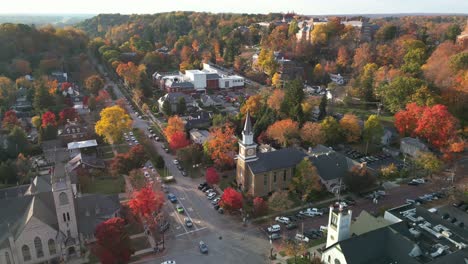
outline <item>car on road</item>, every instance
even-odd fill
[[[173,164],[178,165],[179,163],[180,162],[176,159],[174,159],[173,162]]]
[[[177,164],[177,166],[176,166],[178,170],[182,171],[184,169],[179,165],[181,164]]]
[[[177,204],[176,207],[177,212],[180,213],[184,213],[184,208],[179,204]]]
[[[176,264],[176,261],[170,260],[168,260],[161,263],[162,264]]]
[[[207,197],[210,201],[211,200],[216,197],[217,193],[213,192],[211,193],[209,193]]]
[[[133,132],[129,132],[130,137],[131,136],[134,136]]]
[[[184,219],[185,225],[190,228],[193,227],[193,223],[191,219],[187,217],[185,218]]]
[[[291,230],[296,228],[299,226],[295,223],[292,222],[288,224],[287,223],[286,228],[287,230]]]
[[[206,244],[202,241],[200,241],[199,244],[199,248],[201,253],[203,254],[207,254],[208,252],[208,248]]]
[[[276,224],[274,225],[273,225],[267,228],[267,231],[270,233],[280,232],[281,228],[280,225]]]
[[[324,213],[320,210],[316,208],[307,208],[306,210],[302,211],[299,212],[299,214],[311,217],[318,216],[324,215],[322,214]]]
[[[198,189],[200,190],[204,189],[202,188],[208,185],[205,181],[204,183],[200,183],[198,186]]]
[[[270,240],[276,240],[281,239],[282,236],[278,233],[274,233],[268,236]]]
[[[275,218],[275,221],[281,223],[286,224],[286,225],[290,223],[291,222],[289,218],[280,216],[279,216]]]
[[[168,200],[173,203],[177,202],[177,199],[175,195],[171,193],[170,192],[167,196]]]
[[[309,238],[306,236],[302,234],[296,234],[295,237],[295,239],[301,242],[305,242],[307,243],[309,242]]]
[[[220,199],[220,197],[216,197],[218,198],[214,198],[211,202],[214,206],[215,205],[219,203]]]

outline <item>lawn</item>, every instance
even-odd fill
[[[309,259],[302,258],[299,256],[297,256],[296,259],[293,257],[288,259],[287,262],[289,264],[307,264],[311,263]]]
[[[372,114],[376,114],[375,107],[373,107],[367,108],[363,106],[355,105],[347,106],[349,107],[338,105],[340,106],[331,106],[332,111],[334,112],[343,114],[350,113],[354,114],[360,118],[364,121]],[[394,118],[391,114],[384,113],[379,116],[380,120],[385,124],[389,123],[393,124],[394,120]]]
[[[83,188],[83,192],[86,193],[90,193],[111,194],[116,194],[120,193],[125,192],[125,185],[123,177],[114,178],[110,177],[105,177],[107,178],[96,178],[85,188]]]

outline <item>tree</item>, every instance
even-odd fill
[[[33,116],[31,120],[32,125],[37,129],[39,129],[42,123],[41,117],[39,116]]]
[[[185,147],[189,145],[190,143],[190,141],[188,140],[186,135],[185,132],[177,131],[173,134],[172,134],[170,138],[168,138],[169,145],[172,150],[177,150]]]
[[[36,82],[35,81],[34,90],[34,99],[33,103],[34,109],[38,112],[49,107],[50,107],[50,102],[54,101],[52,97],[49,93],[47,85],[46,87],[46,83],[44,80],[40,80]]]
[[[424,153],[419,153],[419,154],[415,160],[415,163],[417,167],[421,169],[428,175],[432,178],[432,175],[440,171],[443,165],[442,161],[441,161],[433,154],[429,152],[422,152]]]
[[[378,69],[378,68],[377,64],[373,63],[367,63],[363,68],[362,72],[359,77],[356,81],[355,85],[358,89],[359,96],[364,100],[370,102],[375,100],[374,91],[374,84],[375,74]]]
[[[182,115],[186,112],[187,108],[185,99],[184,97],[180,97],[178,101],[177,108],[177,113]]]
[[[415,134],[425,139],[434,146],[440,149],[447,146],[450,141],[456,137],[456,131],[458,127],[458,121],[448,110],[446,106],[438,104],[431,107],[425,107],[423,112],[421,116],[418,120],[417,126],[415,130]]]
[[[244,116],[249,112],[251,116],[252,116],[256,117],[262,107],[263,107],[263,102],[262,97],[260,94],[256,94],[249,97],[243,105],[240,110],[242,114]]]
[[[216,170],[216,169],[212,167],[208,167],[205,174],[206,176],[206,182],[210,185],[218,184],[220,179],[219,175]]]
[[[365,166],[361,166],[357,165],[352,168],[350,172],[346,174],[344,178],[344,182],[348,189],[352,192],[358,193],[367,189],[374,185],[375,181],[376,180],[374,176],[370,174]]]
[[[283,90],[279,89],[274,89],[272,93],[268,99],[267,102],[268,107],[269,107],[277,112],[279,112],[281,107],[281,105],[284,99],[285,94]]]
[[[29,142],[27,138],[27,136],[23,129],[17,126],[15,126],[10,132],[8,135],[7,140],[7,153],[12,157],[16,157],[21,153],[27,154],[29,151]]]
[[[319,144],[323,144],[325,141],[325,135],[322,130],[322,126],[318,123],[310,122],[306,122],[301,129],[300,134],[302,141],[306,143],[311,146],[315,146]]]
[[[136,189],[140,189],[146,186],[146,179],[141,170],[139,169],[134,169],[129,172],[129,178],[133,188]]]
[[[281,120],[276,122],[268,127],[267,132],[267,136],[275,140],[279,144],[285,147],[291,145],[298,136],[299,134],[299,130],[298,123],[290,119]]]
[[[294,263],[298,263],[295,261],[297,260],[297,256],[303,254],[308,251],[307,250],[306,245],[303,243],[301,243],[296,240],[291,239],[291,240],[285,242],[284,245],[284,249],[285,253],[289,256],[293,256],[294,258]]]
[[[387,180],[392,180],[398,177],[399,176],[399,172],[397,166],[393,163],[390,164],[390,165],[383,167],[380,169],[380,173],[381,177]]]
[[[298,80],[294,80],[285,84],[285,94],[283,102],[281,104],[281,113],[286,116],[302,124],[304,117],[302,110],[301,104],[303,101],[305,96],[304,94],[302,81]]]
[[[320,177],[315,166],[311,162],[308,158],[304,158],[296,167],[295,174],[291,181],[290,186],[290,190],[295,192],[303,201],[308,201],[314,196],[321,192],[323,188],[322,186]]]
[[[336,144],[340,141],[342,137],[342,133],[341,128],[339,124],[334,117],[328,116],[319,124],[321,124],[322,132],[324,133],[325,137],[325,142],[328,144],[332,144],[330,145]]]
[[[411,98],[411,97],[418,89],[424,85],[424,83],[422,80],[411,77],[402,76],[398,76],[389,83],[387,85],[383,85],[379,90],[379,95],[383,102],[385,106],[390,112],[394,113],[404,108]]]
[[[395,114],[395,127],[401,135],[416,137],[415,131],[417,127],[418,122],[422,115],[424,110],[424,107],[419,106],[415,103],[410,103],[406,105],[406,109],[400,111]]]
[[[455,42],[456,39],[458,35],[462,32],[460,26],[457,24],[453,24],[449,26],[445,34],[445,38],[448,40],[452,40],[450,41]]]
[[[133,62],[130,62],[126,63],[121,63],[117,66],[116,71],[119,76],[123,78],[127,84],[131,86],[135,86],[140,80],[139,81],[140,73],[141,68],[140,70]]]
[[[131,128],[132,124],[132,120],[131,119],[124,109],[116,105],[103,109],[100,113],[100,120],[96,123],[95,128],[96,134],[105,137],[106,141],[112,144],[121,140],[123,133]]]
[[[327,114],[327,110],[326,112],[327,106],[327,99],[326,94],[322,96],[319,106],[319,114],[318,119],[321,120],[325,118]]]
[[[167,126],[166,127],[164,131],[164,133],[167,139],[169,140],[175,133],[180,132],[184,133],[185,135],[185,126],[183,121],[180,117],[176,115],[176,116],[169,117]]]
[[[163,103],[162,108],[162,112],[167,116],[173,115],[172,114],[172,107],[169,101],[167,100],[166,99]]]
[[[345,114],[343,118],[341,119],[339,123],[347,142],[350,143],[359,141],[359,140],[361,136],[361,127],[359,123],[359,120],[356,115],[352,114]]]
[[[56,117],[54,113],[50,111],[46,112],[42,115],[42,127],[44,128],[48,126],[53,126],[53,127],[57,126]]]
[[[146,222],[152,226],[156,224],[155,220],[155,216],[159,213],[161,209],[164,204],[164,195],[161,191],[155,192],[153,189],[153,185],[149,184],[141,189],[133,191],[132,197],[128,204],[133,213],[140,216],[147,221]]]
[[[116,217],[108,220],[99,224],[96,228],[95,234],[96,240],[96,245],[94,250],[99,258],[101,263],[105,264],[126,263],[130,260],[130,258],[134,251],[131,246],[131,241],[125,227],[125,221],[121,218]]]
[[[96,110],[97,105],[96,98],[97,97],[91,96],[90,96],[88,100],[88,106],[89,110],[93,111]]]
[[[70,107],[63,109],[59,114],[61,124],[62,123],[66,123],[67,121],[68,120],[73,121],[79,117],[78,114],[78,113],[75,108],[71,107]]]
[[[289,199],[288,193],[285,191],[277,191],[272,194],[268,201],[269,206],[272,210],[280,212],[288,209],[292,207],[293,206],[293,202]]]
[[[210,133],[209,139],[205,144],[205,150],[210,156],[214,163],[218,168],[229,167],[234,166],[234,158],[236,151],[237,144],[237,140],[234,133],[234,129],[228,122],[222,127],[217,127],[211,128]]]
[[[104,88],[105,81],[98,75],[92,75],[85,80],[85,86],[89,91],[90,93],[94,95],[98,95],[98,92],[102,89]]]
[[[355,51],[355,55],[354,55],[352,67],[356,70],[354,71],[360,72],[363,67],[368,63],[372,62],[373,60],[372,56],[373,56],[370,45],[367,43],[362,43]]]
[[[20,123],[16,115],[16,113],[14,110],[10,110],[6,112],[5,111],[4,117],[2,123],[3,128],[7,130],[11,130],[12,128],[16,126],[20,126]]]
[[[221,197],[220,204],[223,208],[228,210],[232,210],[232,211],[241,209],[243,204],[243,199],[242,194],[230,187],[229,187],[224,190],[224,191]]]
[[[366,142],[367,145],[366,150],[366,154],[369,143],[372,143],[377,144],[380,142],[384,132],[383,128],[377,115],[370,115],[364,124],[363,134],[363,138]]]
[[[145,162],[148,158],[144,149],[142,145],[136,145],[131,148],[128,153],[121,153],[116,155],[112,160],[110,166],[111,172],[115,175],[124,174],[128,174],[131,170],[140,168]]]
[[[253,200],[253,212],[255,216],[260,216],[266,214],[268,210],[268,205],[264,199],[260,197],[255,197]]]
[[[277,88],[280,88],[281,84],[281,75],[279,73],[275,73],[272,78],[271,81],[272,81],[272,85]]]
[[[337,66],[341,68],[342,69],[346,69],[347,65],[348,66],[350,58],[349,54],[346,48],[347,47],[341,46],[340,47],[338,50],[336,61]]]

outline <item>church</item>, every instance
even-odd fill
[[[110,218],[117,216],[120,210],[120,204],[117,195],[85,194],[77,194],[68,174],[64,169],[62,173],[56,173],[53,167],[48,175],[36,176],[29,185],[24,185],[0,190],[0,264],[46,263],[58,263],[64,261],[69,262],[80,257],[82,248],[86,243],[94,240],[94,229],[100,223]]]

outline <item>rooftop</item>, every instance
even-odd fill
[[[81,141],[68,143],[67,148],[68,146],[68,150],[78,149],[90,147],[95,147],[98,145],[96,140],[87,140],[85,141]]]
[[[294,167],[307,155],[301,151],[294,148],[286,148],[275,151],[262,153],[257,153],[258,159],[247,163],[252,172],[252,173],[256,174],[281,169]]]

